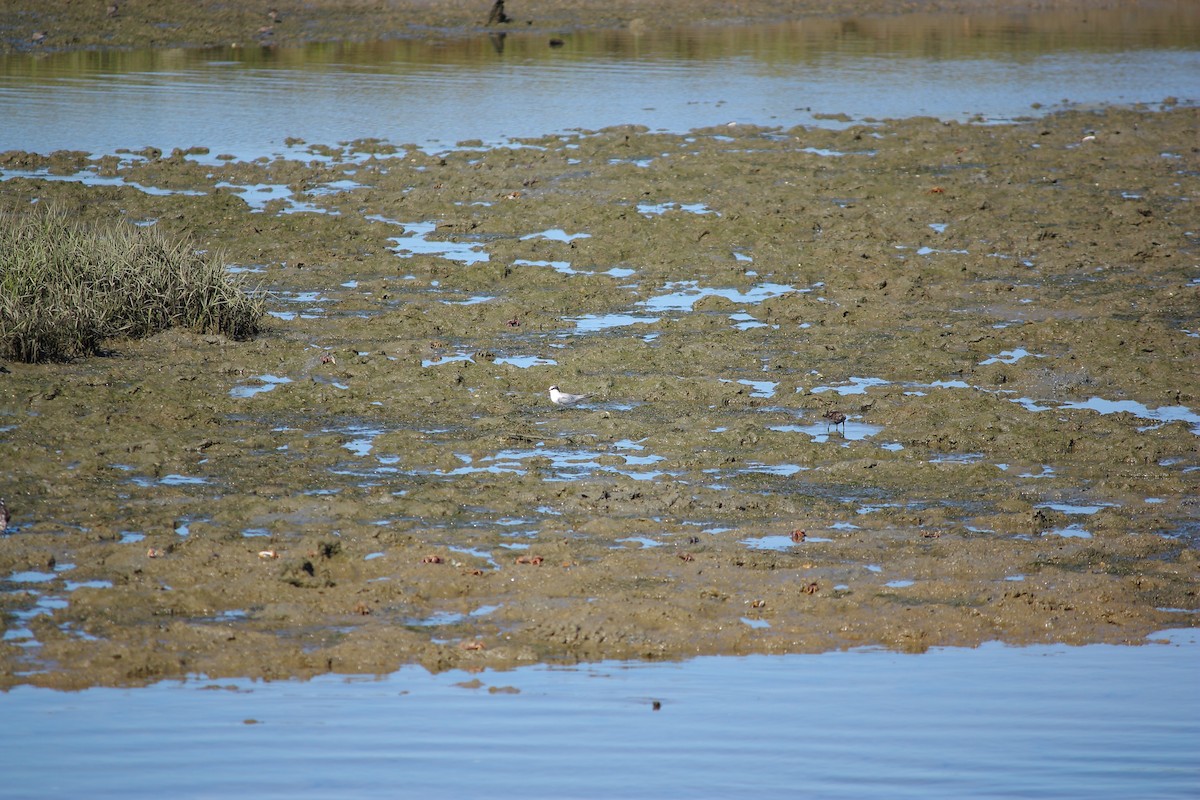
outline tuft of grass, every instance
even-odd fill
[[[153,228],[139,228],[127,223],[85,224],[71,218],[63,209],[37,204],[26,213],[0,213],[0,358],[25,362],[60,361],[97,353],[105,339],[147,336],[172,326],[185,326],[201,333],[219,333],[240,340],[256,334],[265,309],[263,295],[245,288],[242,279],[227,274],[222,259],[217,254],[199,254],[187,240],[169,238]]]

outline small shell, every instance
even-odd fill
[[[264,550],[258,552],[258,557],[265,560],[270,559],[275,559],[279,558],[278,552],[274,550]]]

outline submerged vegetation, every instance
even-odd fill
[[[240,340],[256,333],[265,309],[262,295],[247,290],[239,279],[228,275],[219,256],[197,252],[189,241],[169,237],[152,228],[139,228],[124,222],[85,223],[72,219],[64,209],[37,204],[27,213],[0,213],[0,358],[28,362],[65,360],[96,353],[107,338],[147,336],[173,326],[184,326],[202,333],[220,333]]]

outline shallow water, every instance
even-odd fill
[[[462,140],[487,144],[569,130],[633,124],[675,132],[728,123],[845,125],[850,119],[920,116],[1001,121],[1038,112],[1035,105],[1159,102],[1168,97],[1200,101],[1200,14],[1096,12],[1087,17],[1047,14],[1008,19],[913,17],[867,20],[812,20],[772,26],[687,30],[638,35],[626,31],[572,34],[561,48],[550,48],[541,36],[482,37],[441,44],[410,42],[321,44],[300,48],[88,52],[0,57],[0,150],[19,149],[45,153],[62,148],[104,154],[123,148],[201,146],[244,159],[288,152],[288,136],[320,145],[371,137],[440,151]],[[848,118],[822,119],[823,114],[846,114]]]
[[[639,664],[607,662],[570,668],[530,667],[509,671],[428,673],[414,666],[380,678],[323,677],[306,682],[191,679],[135,689],[98,688],[72,693],[22,686],[0,695],[6,735],[0,758],[7,796],[23,798],[212,797],[231,791],[260,798],[352,797],[692,797],[809,796],[827,798],[1192,798],[1200,787],[1200,682],[1200,643],[1194,630],[1157,633],[1147,647],[1057,646],[941,649],[917,656],[870,650],[813,655],[703,658],[681,663]]]

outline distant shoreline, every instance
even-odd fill
[[[493,0],[394,0],[384,3],[324,0],[225,3],[214,0],[95,0],[86,4],[64,0],[11,0],[0,20],[0,54],[155,48],[160,49],[225,46],[295,46],[315,42],[408,39],[445,39],[484,34],[536,32],[551,36],[586,30],[621,29],[646,30],[699,25],[757,24],[811,18],[846,18],[924,14],[1004,16],[1034,14],[1075,16],[1102,12],[1136,15],[1139,8],[1176,8],[1188,14],[1188,0],[1070,0],[1050,3],[1043,0],[861,0],[839,3],[816,0],[620,0],[605,3],[576,0],[505,0],[506,22],[487,24]]]

